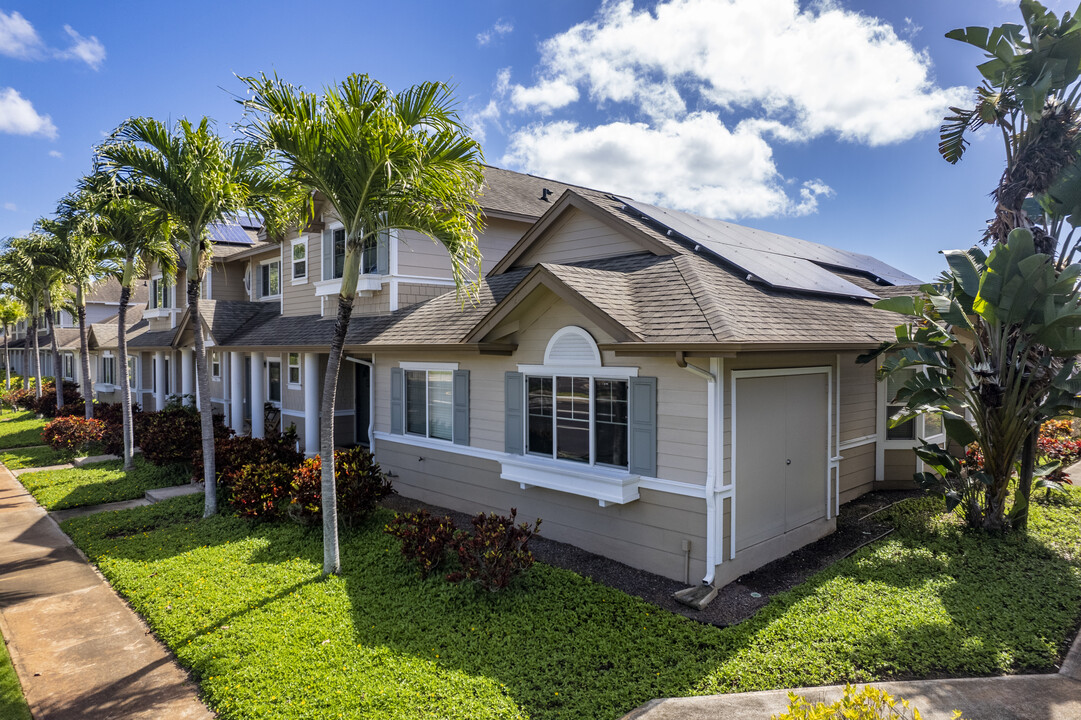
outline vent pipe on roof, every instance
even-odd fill
[[[543,188],[542,191],[541,197],[540,199],[545,202],[549,202],[549,196],[554,192],[547,188]]]

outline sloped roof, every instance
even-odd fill
[[[87,303],[119,303],[122,288],[120,282],[114,277],[108,277],[93,285],[86,297]],[[140,281],[134,281],[132,285],[131,296],[129,300],[129,305],[146,304],[148,297],[148,288]]]
[[[483,210],[499,213],[521,216],[525,219],[535,219],[544,214],[566,190],[575,186],[554,180],[486,165],[484,169],[485,182],[479,198]],[[544,192],[545,188],[550,191],[545,200]]]

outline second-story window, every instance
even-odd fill
[[[280,277],[280,262],[276,260],[259,265],[259,280],[258,284],[259,292],[259,296],[263,298],[279,296],[281,294]]]
[[[220,353],[216,351],[211,351],[211,374],[213,380],[221,380],[221,358]]]
[[[344,228],[338,228],[330,231],[329,236],[324,240],[327,244],[324,248],[324,259],[323,280],[340,279],[344,272],[344,266],[346,247],[346,237]]]
[[[172,288],[166,278],[159,276],[151,280],[150,295],[150,307],[153,309],[163,309],[172,307]]]
[[[324,234],[323,261],[323,280],[339,279],[343,276],[346,248],[346,237],[344,228],[335,228]],[[384,231],[377,237],[370,237],[366,239],[360,253],[360,274],[387,274],[387,258],[383,257],[388,253],[390,235],[389,231]]]
[[[291,245],[292,267],[292,279],[294,282],[305,281],[307,278],[307,239],[304,237],[293,240]]]

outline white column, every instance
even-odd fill
[[[181,381],[181,392],[183,396],[194,395],[194,380],[193,351],[183,347],[180,351],[182,376]],[[185,405],[191,402],[185,399]]]
[[[156,384],[155,391],[155,402],[156,410],[162,410],[166,403],[166,386],[167,382],[165,362],[166,356],[165,351],[155,351],[154,355],[155,361],[155,380]]]
[[[251,411],[251,423],[252,437],[259,438],[264,437],[264,364],[264,352],[251,352],[251,389],[250,393]]]
[[[230,352],[230,392],[232,427],[238,434],[242,433],[244,425],[243,408],[244,365],[242,352]]]
[[[306,456],[311,457],[319,454],[319,413],[320,407],[319,370],[318,353],[303,353],[303,360],[304,424],[304,447]]]

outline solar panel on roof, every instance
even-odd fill
[[[250,245],[255,244],[253,240],[248,234],[244,227],[238,224],[213,223],[208,226],[208,232],[212,242],[239,245]]]
[[[836,259],[846,259],[834,253],[832,248],[791,238],[639,202],[623,199],[626,205],[747,273],[776,288],[850,297],[877,298],[874,294],[855,284],[830,272],[816,263],[837,264]]]

